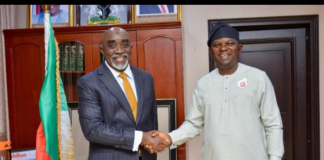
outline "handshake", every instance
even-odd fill
[[[164,151],[165,148],[170,146],[172,143],[171,137],[167,134],[160,131],[155,130],[151,130],[153,131],[143,132],[143,136],[141,144],[148,152],[152,154],[154,153],[158,153]]]

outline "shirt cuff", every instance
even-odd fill
[[[138,151],[139,146],[142,140],[143,132],[141,131],[137,131],[135,130],[134,142],[132,151]]]
[[[281,160],[282,158],[277,156],[271,155],[270,156],[270,160]]]
[[[176,148],[180,145],[177,145],[175,142],[174,144],[173,138],[174,140],[173,136],[175,136],[171,133],[167,133],[170,137],[172,142],[173,143],[169,146],[171,150],[172,149]]]

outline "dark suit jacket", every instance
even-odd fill
[[[142,14],[153,14],[162,13],[158,6],[159,5],[139,5],[139,13]],[[167,5],[169,12],[170,13],[174,13],[174,5]]]
[[[89,151],[89,160],[138,160],[138,152],[134,152],[132,151],[134,140],[134,130],[147,131],[158,129],[157,114],[157,108],[152,74],[130,65],[134,78],[137,92],[138,104],[137,121],[135,122],[130,106],[126,97],[113,75],[104,62],[102,65],[95,70],[83,76],[77,80],[78,110],[80,123],[84,136],[90,142]],[[151,154],[148,152],[141,146],[141,154],[143,160],[156,160],[156,154]]]

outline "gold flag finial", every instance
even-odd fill
[[[44,11],[44,13],[49,13],[49,9],[50,5],[42,5],[42,7]]]

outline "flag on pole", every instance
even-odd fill
[[[68,110],[67,102],[62,81],[60,76],[59,69],[59,60],[58,48],[56,40],[54,36],[50,15],[45,9],[44,21],[45,39],[45,77],[41,91],[39,102],[39,107],[41,122],[37,131],[36,142],[36,160],[75,160],[74,150],[74,146],[72,134],[72,130]]]
[[[43,12],[43,10],[41,6],[43,5],[36,5],[36,14],[39,14]]]

